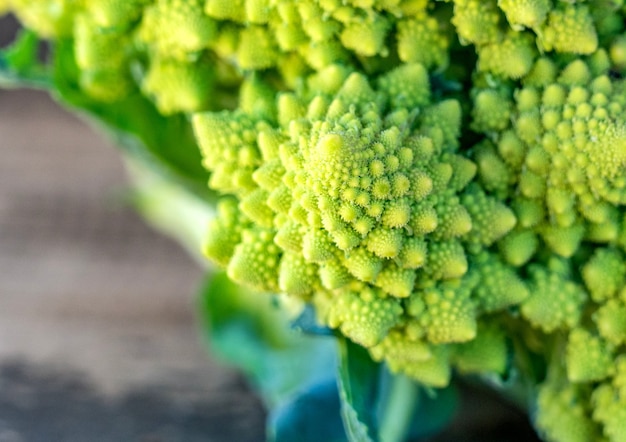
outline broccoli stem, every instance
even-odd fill
[[[391,379],[391,384],[384,413],[381,420],[379,433],[381,442],[400,442],[406,440],[406,436],[411,424],[412,417],[420,401],[420,389],[417,383],[403,375],[394,375]]]

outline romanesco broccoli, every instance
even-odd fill
[[[531,388],[533,419],[542,438],[556,442],[626,441],[626,45],[626,7],[622,0],[576,1],[528,0],[236,0],[8,0],[8,8],[42,37],[71,42],[79,91],[104,106],[142,95],[164,116],[185,116],[186,129],[192,128],[210,178],[208,186],[221,196],[216,216],[209,226],[203,253],[237,282],[258,291],[285,294],[314,306],[318,321],[366,348],[373,358],[429,387],[446,387],[454,373],[522,378]],[[528,359],[541,361],[542,370],[529,370]]]

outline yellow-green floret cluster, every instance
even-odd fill
[[[194,114],[192,123],[207,166],[213,173],[210,184],[215,190],[238,197],[237,209],[230,198],[223,203],[225,214],[213,221],[205,251],[210,258],[226,266],[231,279],[261,291],[281,291],[315,304],[320,321],[370,349],[374,358],[395,361],[397,340],[420,349],[418,361],[398,363],[397,367],[428,384],[443,386],[449,381],[452,352],[435,348],[439,345],[471,341],[476,337],[477,319],[482,313],[499,311],[520,303],[529,293],[514,271],[484,249],[502,237],[517,223],[513,211],[471,182],[476,170],[474,163],[458,154],[462,110],[456,99],[433,101],[427,71],[422,64],[404,64],[370,83],[364,75],[333,65],[308,78],[303,91],[276,93],[274,113],[258,117],[243,107],[236,111]],[[421,377],[421,365],[427,361],[439,370]],[[254,94],[255,85],[249,85],[245,93]]]
[[[313,308],[320,324],[366,348],[375,360],[430,387],[445,387],[455,374],[487,377],[492,385],[523,384],[537,429],[546,442],[626,442],[626,3],[613,0],[0,0],[0,11],[7,8],[38,33],[71,47],[79,92],[104,107],[137,95],[166,118],[179,118],[186,131],[192,131],[210,176],[208,185],[220,198],[203,249],[207,258],[225,269],[231,279],[258,292],[281,293]]]
[[[626,203],[626,124],[624,81],[610,78],[610,63],[605,53],[598,52],[594,59],[572,61],[560,68],[546,58],[539,58],[522,84],[514,89],[503,84],[499,89],[478,87],[474,91],[473,128],[487,135],[487,139],[475,146],[474,153],[479,169],[479,178],[487,188],[510,198],[520,221],[516,234],[539,235],[554,254],[568,258],[575,254],[584,238],[602,242],[616,240],[618,233],[619,207]],[[512,256],[512,264],[518,265],[530,259],[532,254],[527,252],[516,258]]]
[[[387,58],[405,62],[420,62],[431,68],[442,69],[448,64],[449,34],[450,25],[442,14],[435,14],[428,1],[389,1],[379,5],[372,2],[345,4],[339,1],[241,0],[5,0],[8,6],[24,23],[45,37],[58,39],[73,38],[80,75],[80,84],[85,94],[105,102],[120,101],[137,89],[154,101],[160,112],[168,114],[225,108],[236,99],[236,89],[241,83],[244,71],[273,69],[278,72],[284,84],[294,88],[304,75],[336,63],[361,64],[375,70],[387,64]]]

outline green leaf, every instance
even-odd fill
[[[420,399],[420,388],[418,384],[402,374],[391,374],[389,371],[385,370],[381,381],[382,399],[379,404],[378,414],[380,423],[380,439],[386,442],[393,442],[406,440],[409,429],[412,422],[416,423],[417,429],[421,431],[422,419],[416,419],[416,412]],[[413,436],[420,436],[425,433],[419,433]]]
[[[418,440],[432,435],[443,429],[453,417],[457,409],[458,395],[454,386],[436,390],[426,388],[404,375],[391,373],[380,364],[375,363],[365,349],[343,338],[340,342],[339,386],[342,403],[342,414],[345,430],[350,442],[400,442],[408,440]]]
[[[12,45],[7,48],[0,51],[0,87],[6,88],[21,87],[48,88],[51,86],[51,76],[50,69],[43,63],[39,59],[39,54],[40,40],[35,32],[28,30],[22,30],[18,35]]]
[[[253,293],[239,287],[230,281],[224,273],[218,273],[206,282],[200,293],[200,316],[212,350],[230,363],[244,371],[258,389],[270,408],[287,402],[298,392],[315,383],[333,376],[336,365],[336,351],[333,337],[305,336],[291,329],[289,320],[283,310],[279,309],[272,296],[262,293]]]
[[[367,350],[344,338],[339,340],[340,363],[339,368],[339,389],[342,402],[342,415],[347,436],[351,442],[375,442],[379,441],[376,409],[380,396],[379,385],[381,370],[381,365],[373,362]]]
[[[386,409],[387,421],[385,432],[381,427],[381,435],[385,441],[402,440],[419,440],[437,433],[446,428],[457,412],[459,401],[459,395],[454,384],[442,389],[427,389],[404,376],[396,375],[390,375],[393,379],[396,396],[396,407],[389,403]],[[396,428],[402,428],[402,432],[398,434]]]
[[[319,383],[314,384],[295,395],[292,400],[276,408],[270,416],[270,425],[269,440],[279,442],[343,442],[347,441],[340,415],[341,404],[338,392],[336,379],[332,377]]]
[[[201,166],[201,154],[196,144],[191,126],[186,116],[179,114],[168,117],[161,115],[150,101],[142,95],[137,88],[122,100],[111,102],[103,102],[90,97],[81,89],[79,82],[79,71],[75,63],[73,41],[69,39],[60,39],[55,42],[54,53],[54,87],[60,101],[76,109],[83,111],[110,134],[114,139],[115,143],[123,148],[129,154],[152,167],[169,179],[176,180],[197,195],[208,201],[215,201],[215,196],[207,187],[209,173]]]

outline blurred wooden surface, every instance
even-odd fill
[[[118,151],[87,125],[58,107],[45,93],[29,91],[0,91],[0,442],[35,441],[254,441],[263,439],[263,410],[236,374],[208,358],[195,326],[193,294],[203,272],[176,244],[150,230],[123,201],[127,185]]]

